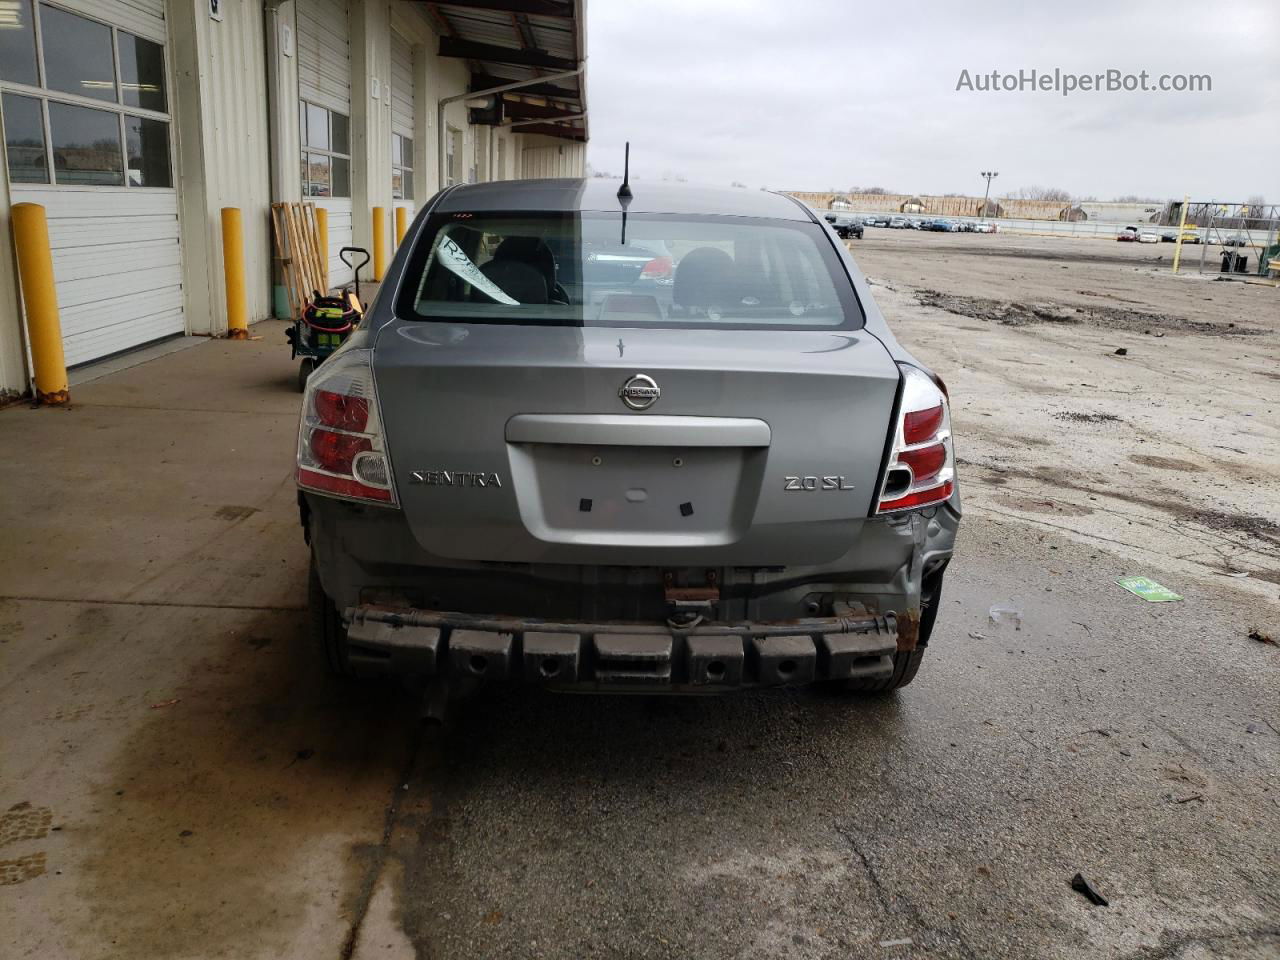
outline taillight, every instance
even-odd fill
[[[311,374],[303,402],[297,453],[297,483],[301,488],[330,496],[394,505],[396,501],[389,460],[386,453],[374,387],[370,351],[366,349],[348,349],[335,354]]]
[[[673,261],[671,257],[663,256],[650,260],[642,269],[640,277],[650,279],[667,279],[672,276],[673,268]]]
[[[955,463],[950,428],[949,401],[940,381],[909,365],[900,364],[903,380],[901,411],[896,425],[892,451],[877,509],[878,514],[937,505],[949,499],[955,488]]]

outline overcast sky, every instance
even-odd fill
[[[1104,200],[1123,195],[1239,200],[1258,194],[1280,204],[1280,2],[1276,0],[1140,0],[1057,3],[828,0],[590,0],[588,7],[589,164],[620,175],[624,140],[632,141],[632,172],[641,177],[683,176],[692,182],[802,190],[879,186],[900,192],[982,194],[981,169],[999,170],[993,193],[1041,184]],[[957,92],[962,69],[975,75],[1033,69],[1091,74],[1113,68],[1127,72],[1210,74],[1212,92],[1074,92]]]

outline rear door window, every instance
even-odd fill
[[[655,326],[681,328],[733,328],[848,329],[862,327],[862,314],[846,273],[822,227],[814,223],[731,217],[628,216],[605,213],[557,214],[451,213],[434,216],[411,254],[395,311],[404,319],[426,321],[593,326]]]

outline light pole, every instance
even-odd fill
[[[988,202],[991,180],[999,175],[998,171],[984,171],[979,174],[986,179],[986,190],[984,194],[984,199],[981,216],[985,219],[988,215]]]

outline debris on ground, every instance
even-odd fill
[[[1270,634],[1264,633],[1257,628],[1252,628],[1248,634],[1248,638],[1258,642],[1275,646],[1280,645]]]
[[[1121,418],[1117,415],[1106,413],[1086,413],[1066,411],[1052,414],[1053,418],[1062,421],[1068,422],[1097,424],[1119,422]]]
[[[1076,873],[1071,881],[1071,888],[1080,893],[1094,904],[1103,907],[1109,906],[1109,901],[1080,873]]]
[[[151,704],[150,709],[160,709],[169,707],[175,705],[180,702],[180,698],[174,698]]]
[[[1252,514],[1233,513],[1216,509],[1206,508],[1180,512],[1179,517],[1202,525],[1214,530],[1242,533],[1280,544],[1280,524],[1270,519]]]
[[[1020,302],[956,295],[930,289],[918,289],[914,295],[921,305],[937,308],[958,315],[1018,327],[1036,324],[1088,325],[1098,327],[1150,334],[1158,328],[1180,333],[1226,336],[1249,336],[1266,334],[1266,330],[1205,321],[1195,321],[1175,315],[1149,313],[1124,307],[1074,306],[1051,302]],[[1155,336],[1163,336],[1165,331],[1159,330]]]
[[[1165,602],[1180,601],[1184,598],[1165,587],[1146,577],[1124,577],[1117,579],[1115,583],[1137,596],[1149,602]]]
[[[990,607],[989,612],[989,621],[998,626],[1008,623],[1013,623],[1015,630],[1020,630],[1022,623],[1022,611],[1012,604],[997,604]]]
[[[1122,348],[1118,348],[1114,351],[1114,355],[1119,356],[1127,356],[1128,353],[1127,348],[1120,347]]]
[[[913,945],[913,938],[902,938],[898,939],[880,941],[879,946],[883,948],[892,947]]]

